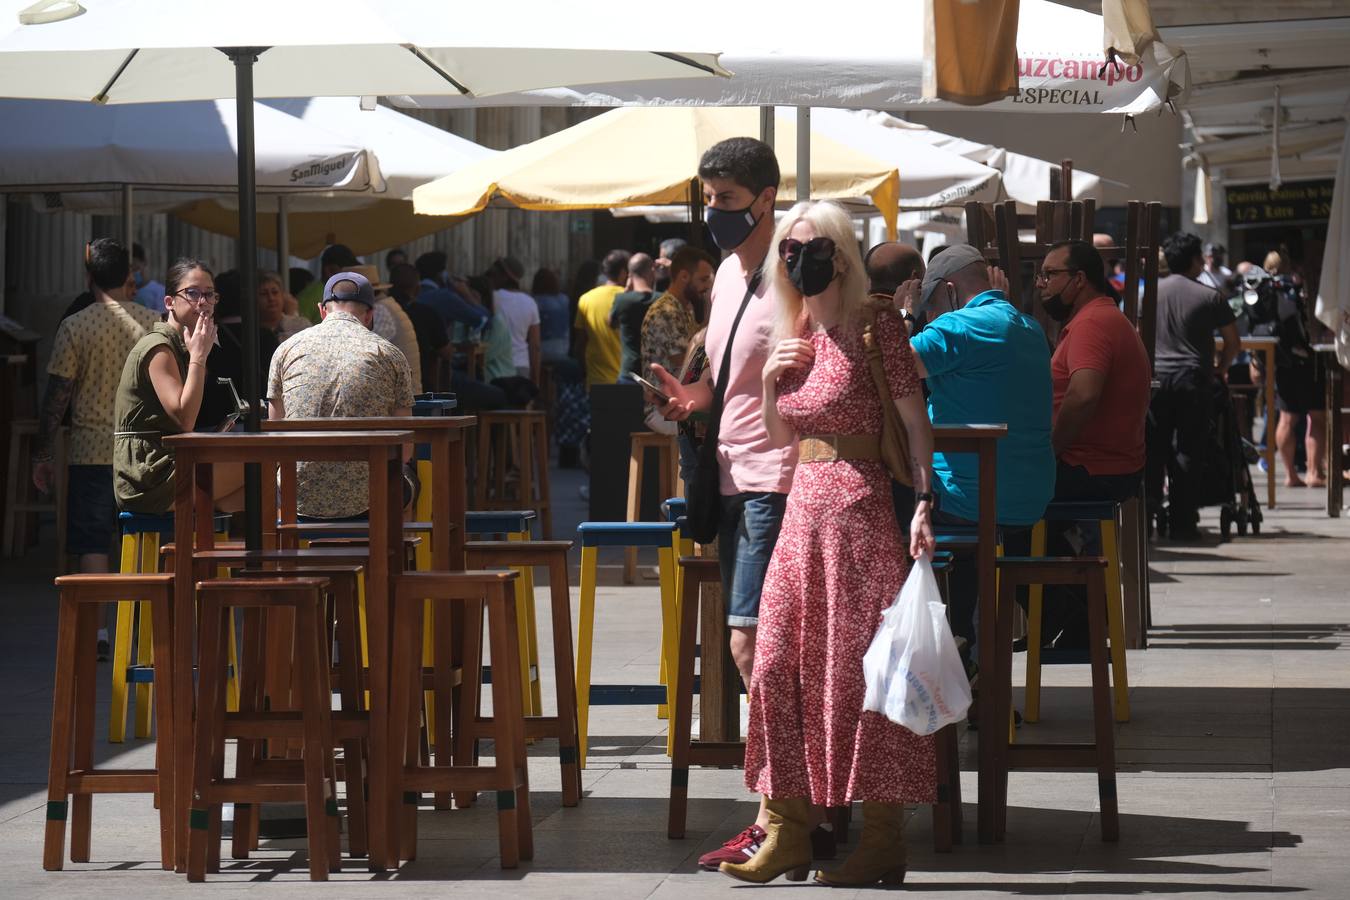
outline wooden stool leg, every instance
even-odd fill
[[[549,572],[556,700],[559,725],[559,758],[561,770],[562,803],[563,807],[574,807],[579,803],[581,795],[581,781],[578,755],[577,698],[571,626],[571,608],[567,577],[566,557],[560,554],[550,565]]]
[[[481,602],[468,601],[461,603],[464,627],[459,637],[461,649],[461,687],[455,712],[454,765],[459,766],[475,766],[477,759],[477,741],[474,735],[476,720],[480,709],[482,688],[482,652],[483,610]],[[475,791],[460,791],[455,794],[456,807],[463,808],[472,806],[476,798]],[[497,655],[493,654],[493,684],[497,684],[501,677]]]
[[[937,800],[931,807],[934,851],[940,853],[952,852],[952,834],[951,821],[952,815],[951,792],[951,783],[954,778],[959,779],[959,772],[952,771],[949,744],[957,739],[954,726],[948,725],[939,730],[935,736],[935,751]]]
[[[588,745],[588,728],[592,666],[592,645],[594,633],[596,584],[598,557],[598,547],[583,547],[580,574],[580,601],[576,680],[579,756],[579,767],[584,770],[586,766]]]
[[[686,831],[690,746],[691,742],[694,663],[697,624],[699,583],[693,578],[685,576],[685,587],[680,608],[678,645],[680,649],[673,687],[678,698],[675,705],[675,713],[671,720],[673,739],[672,765],[668,819],[668,839],[683,839]]]
[[[196,736],[192,761],[192,789],[189,811],[187,877],[190,882],[201,882],[205,880],[209,854],[208,848],[210,808],[219,804],[209,799],[210,784],[214,760],[213,744],[221,738],[218,730],[222,723],[224,653],[222,646],[228,609],[209,599],[203,604],[202,615],[204,627],[201,631]]]
[[[675,590],[675,571],[674,546],[661,548],[658,552],[660,579],[660,595],[662,607],[662,628],[661,667],[663,679],[667,686],[667,697],[666,712],[669,717],[675,716],[678,697],[676,685],[676,670],[679,658],[679,612],[680,600]],[[674,745],[674,730],[667,728],[667,756],[673,755]]]
[[[541,418],[535,422],[533,427],[536,432],[536,442],[535,457],[538,469],[536,482],[538,490],[537,510],[539,515],[542,539],[552,541],[551,516],[551,494],[549,470],[550,450],[547,419]]]
[[[490,463],[490,425],[484,424],[481,417],[476,428],[477,434],[476,457],[477,476],[475,479],[473,493],[474,508],[480,510],[487,510],[487,481],[489,477]]]
[[[414,722],[422,693],[423,671],[414,654],[395,652],[391,680],[390,720],[394,727],[402,729],[401,736],[395,739],[390,750],[406,762],[411,758],[415,759],[419,751],[419,730]],[[393,639],[396,649],[421,645],[420,635],[425,625],[425,603],[399,603],[394,608]],[[389,786],[401,799],[400,810],[406,817],[402,820],[400,857],[414,860],[416,848],[416,813],[418,793],[405,791],[401,776],[396,774],[397,781]],[[444,608],[432,611],[436,619],[449,619],[448,610]],[[406,815],[407,806],[412,806],[411,821]],[[441,665],[449,666],[447,652]]]
[[[1005,573],[1000,579],[995,635],[996,649],[996,669],[992,680],[982,678],[981,703],[991,702],[995,703],[996,715],[992,720],[1000,725],[1011,716],[1011,633],[1016,594],[1016,579]],[[996,765],[995,772],[997,799],[994,814],[995,840],[1002,841],[1006,828],[1008,771],[1009,764],[1008,749],[1010,740],[1002,734],[994,736]]]
[[[158,771],[161,864],[164,871],[172,871],[174,866],[174,806],[167,800],[172,794],[175,761],[173,752],[175,724],[172,715],[173,708],[165,692],[156,706],[156,766]],[[152,633],[154,657],[158,661],[154,673],[159,685],[171,685],[168,662],[172,657],[172,635],[167,623],[171,621],[172,594],[170,590],[155,592],[151,606],[151,617],[164,624]]]
[[[644,476],[645,447],[634,439],[630,453],[627,494],[627,522],[637,522],[641,520],[641,501]],[[623,584],[635,584],[638,551],[636,547],[626,547],[624,551]]]
[[[512,750],[511,766],[518,774],[515,792],[516,826],[520,859],[532,860],[534,856],[528,761],[526,748],[523,707],[513,706],[502,711],[509,717],[509,737],[503,740]],[[519,623],[515,621],[515,606],[509,603],[498,603],[503,615],[505,642],[509,645],[511,636],[519,631]],[[513,680],[507,687],[508,695],[514,697],[523,696],[522,685],[513,675],[520,670],[512,666]],[[491,589],[504,598],[508,595],[505,586],[499,584]]]
[[[1106,587],[1106,619],[1110,645],[1111,672],[1114,695],[1114,712],[1116,722],[1127,722],[1129,718],[1128,679],[1126,663],[1126,646],[1123,616],[1123,596],[1121,588],[1120,542],[1116,519],[1107,519],[1100,522],[1104,556],[1109,561],[1105,577]]]
[[[1031,584],[1029,591],[1025,702],[1024,717],[1027,722],[1034,723],[1039,721],[1041,686],[1041,641],[1044,587],[1039,584]],[[1046,552],[1046,523],[1042,520],[1033,527],[1030,553],[1032,557],[1044,557]]]
[[[495,748],[496,766],[500,778],[509,774],[513,781],[516,762],[512,734],[514,724],[512,712],[519,710],[519,692],[513,689],[515,668],[509,665],[514,634],[507,632],[506,613],[507,600],[502,598],[490,603],[488,613],[488,633],[493,664],[492,694],[493,700],[493,720],[497,743]],[[516,791],[497,789],[497,800],[500,864],[503,869],[517,868],[521,857],[521,851],[517,819],[519,812],[516,802]]]
[[[303,764],[310,881],[326,881],[329,875],[327,785],[326,755],[331,752],[331,735],[324,735],[322,710],[332,699],[323,695],[323,686],[328,680],[321,675],[318,653],[318,623],[313,606],[304,605],[296,609],[298,667],[302,673],[302,690],[306,694],[301,715],[304,732]]]
[[[427,724],[428,736],[435,746],[435,766],[450,766],[454,764],[453,734],[455,686],[453,661],[455,654],[453,648],[455,640],[453,610],[443,605],[438,609],[428,601],[423,610],[423,624],[419,626],[423,634],[432,636],[433,682],[435,686],[433,700],[434,714]],[[435,793],[434,804],[437,809],[447,810],[451,808],[452,794],[443,791]],[[465,687],[461,683],[460,696]]]
[[[506,488],[506,476],[509,465],[511,444],[514,437],[514,431],[511,425],[507,423],[501,427],[498,433],[500,438],[493,444],[493,475],[494,495],[489,508],[504,508],[507,499]]]
[[[93,766],[93,741],[96,695],[95,685],[96,671],[96,648],[100,606],[96,604],[81,603],[77,613],[77,641],[73,663],[76,673],[73,767],[78,770],[90,770]],[[92,794],[82,793],[74,797],[72,807],[71,859],[75,862],[88,862],[91,856]]]
[[[46,871],[60,871],[63,867],[69,802],[68,775],[71,768],[73,732],[76,713],[76,672],[67,662],[76,658],[78,615],[77,606],[62,593],[59,603],[58,632],[49,759],[48,797],[44,839],[43,866]]]
[[[332,584],[336,615],[341,706],[343,712],[352,713],[363,711],[357,610],[353,583],[354,579],[339,579]],[[348,847],[351,857],[367,856],[368,846],[366,793],[366,747],[361,739],[352,739],[343,743],[343,765],[348,817]]]
[[[262,707],[262,669],[264,656],[263,609],[246,607],[243,611],[243,644],[245,657],[240,675],[240,710],[246,712],[258,712]],[[254,844],[254,836],[257,832],[257,804],[235,802],[231,854],[233,859],[246,859]],[[261,741],[240,737],[236,747],[236,774],[242,778],[250,776],[261,753]]]
[[[150,603],[142,601],[137,604],[136,651],[137,666],[143,667],[153,665],[153,619]],[[151,729],[154,684],[138,683],[135,688],[135,712],[134,733],[138,739],[149,738]],[[154,533],[144,534],[140,543],[140,560],[136,572],[157,572],[158,564],[159,535]]]
[[[1108,660],[1105,615],[1108,598],[1106,592],[1105,573],[1098,569],[1093,571],[1088,588],[1089,618],[1094,726],[1101,812],[1101,832],[1103,841],[1112,842],[1119,840],[1119,826],[1114,747],[1114,729],[1108,677]]]

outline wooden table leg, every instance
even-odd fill
[[[1009,713],[1001,707],[1002,685],[998,684],[996,570],[997,519],[996,486],[997,446],[994,440],[980,440],[979,448],[978,592],[979,603],[978,648],[981,687],[978,715],[980,736],[978,748],[978,833],[981,844],[996,841],[999,736],[1006,729]]]
[[[1264,455],[1267,463],[1267,509],[1276,508],[1276,464],[1275,435],[1277,426],[1276,415],[1275,382],[1275,350],[1269,346],[1260,349],[1266,359],[1264,384],[1266,448]]]
[[[175,479],[175,543],[178,549],[174,557],[175,586],[171,628],[173,636],[173,657],[170,664],[172,689],[168,697],[161,696],[158,701],[173,703],[173,797],[160,799],[173,805],[175,825],[174,846],[176,871],[185,873],[187,864],[188,812],[191,791],[194,720],[193,652],[196,626],[193,547],[208,549],[213,546],[214,532],[212,521],[213,479],[210,464],[198,465],[194,452],[179,450]]]
[[[389,475],[388,451],[372,450],[369,459],[369,558],[366,590],[369,657],[370,741],[369,866],[374,870],[397,868],[399,842],[396,833],[398,800],[391,790],[393,766],[402,764],[403,745],[391,728],[389,709],[391,568],[400,563],[403,555],[390,553],[390,506],[397,501],[390,496],[395,485]]]
[[[1342,414],[1343,372],[1334,354],[1327,357],[1326,431],[1327,481],[1326,511],[1329,517],[1340,518],[1343,501],[1344,474]]]

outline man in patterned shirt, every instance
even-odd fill
[[[408,361],[397,347],[372,331],[376,299],[370,281],[359,273],[341,272],[329,278],[322,293],[321,324],[292,336],[274,355],[268,381],[270,418],[380,417],[410,415],[413,399],[411,372]],[[313,518],[337,519],[363,517],[369,507],[367,463],[300,462],[297,467],[297,514]]]
[[[705,317],[713,283],[716,265],[708,253],[696,247],[686,246],[676,252],[670,263],[671,281],[668,290],[650,305],[642,322],[641,335],[641,373],[645,379],[649,377],[651,363],[660,364],[669,371],[678,373],[683,365],[690,340],[699,328],[698,321]]]

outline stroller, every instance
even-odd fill
[[[1252,535],[1259,535],[1263,517],[1249,467],[1257,462],[1258,454],[1253,444],[1241,435],[1236,412],[1227,385],[1216,379],[1213,386],[1210,440],[1206,449],[1205,462],[1199,496],[1201,506],[1218,506],[1220,510],[1220,535],[1223,542],[1230,541],[1235,526],[1239,536],[1245,536],[1250,528]]]

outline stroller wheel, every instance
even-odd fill
[[[1248,531],[1248,517],[1246,511],[1239,509],[1235,518],[1236,529],[1239,536],[1245,536]]]
[[[1226,506],[1221,508],[1220,515],[1220,542],[1227,542],[1231,540],[1234,516],[1230,509]]]
[[[1260,535],[1260,521],[1255,519],[1251,523],[1251,533],[1254,535]]]

